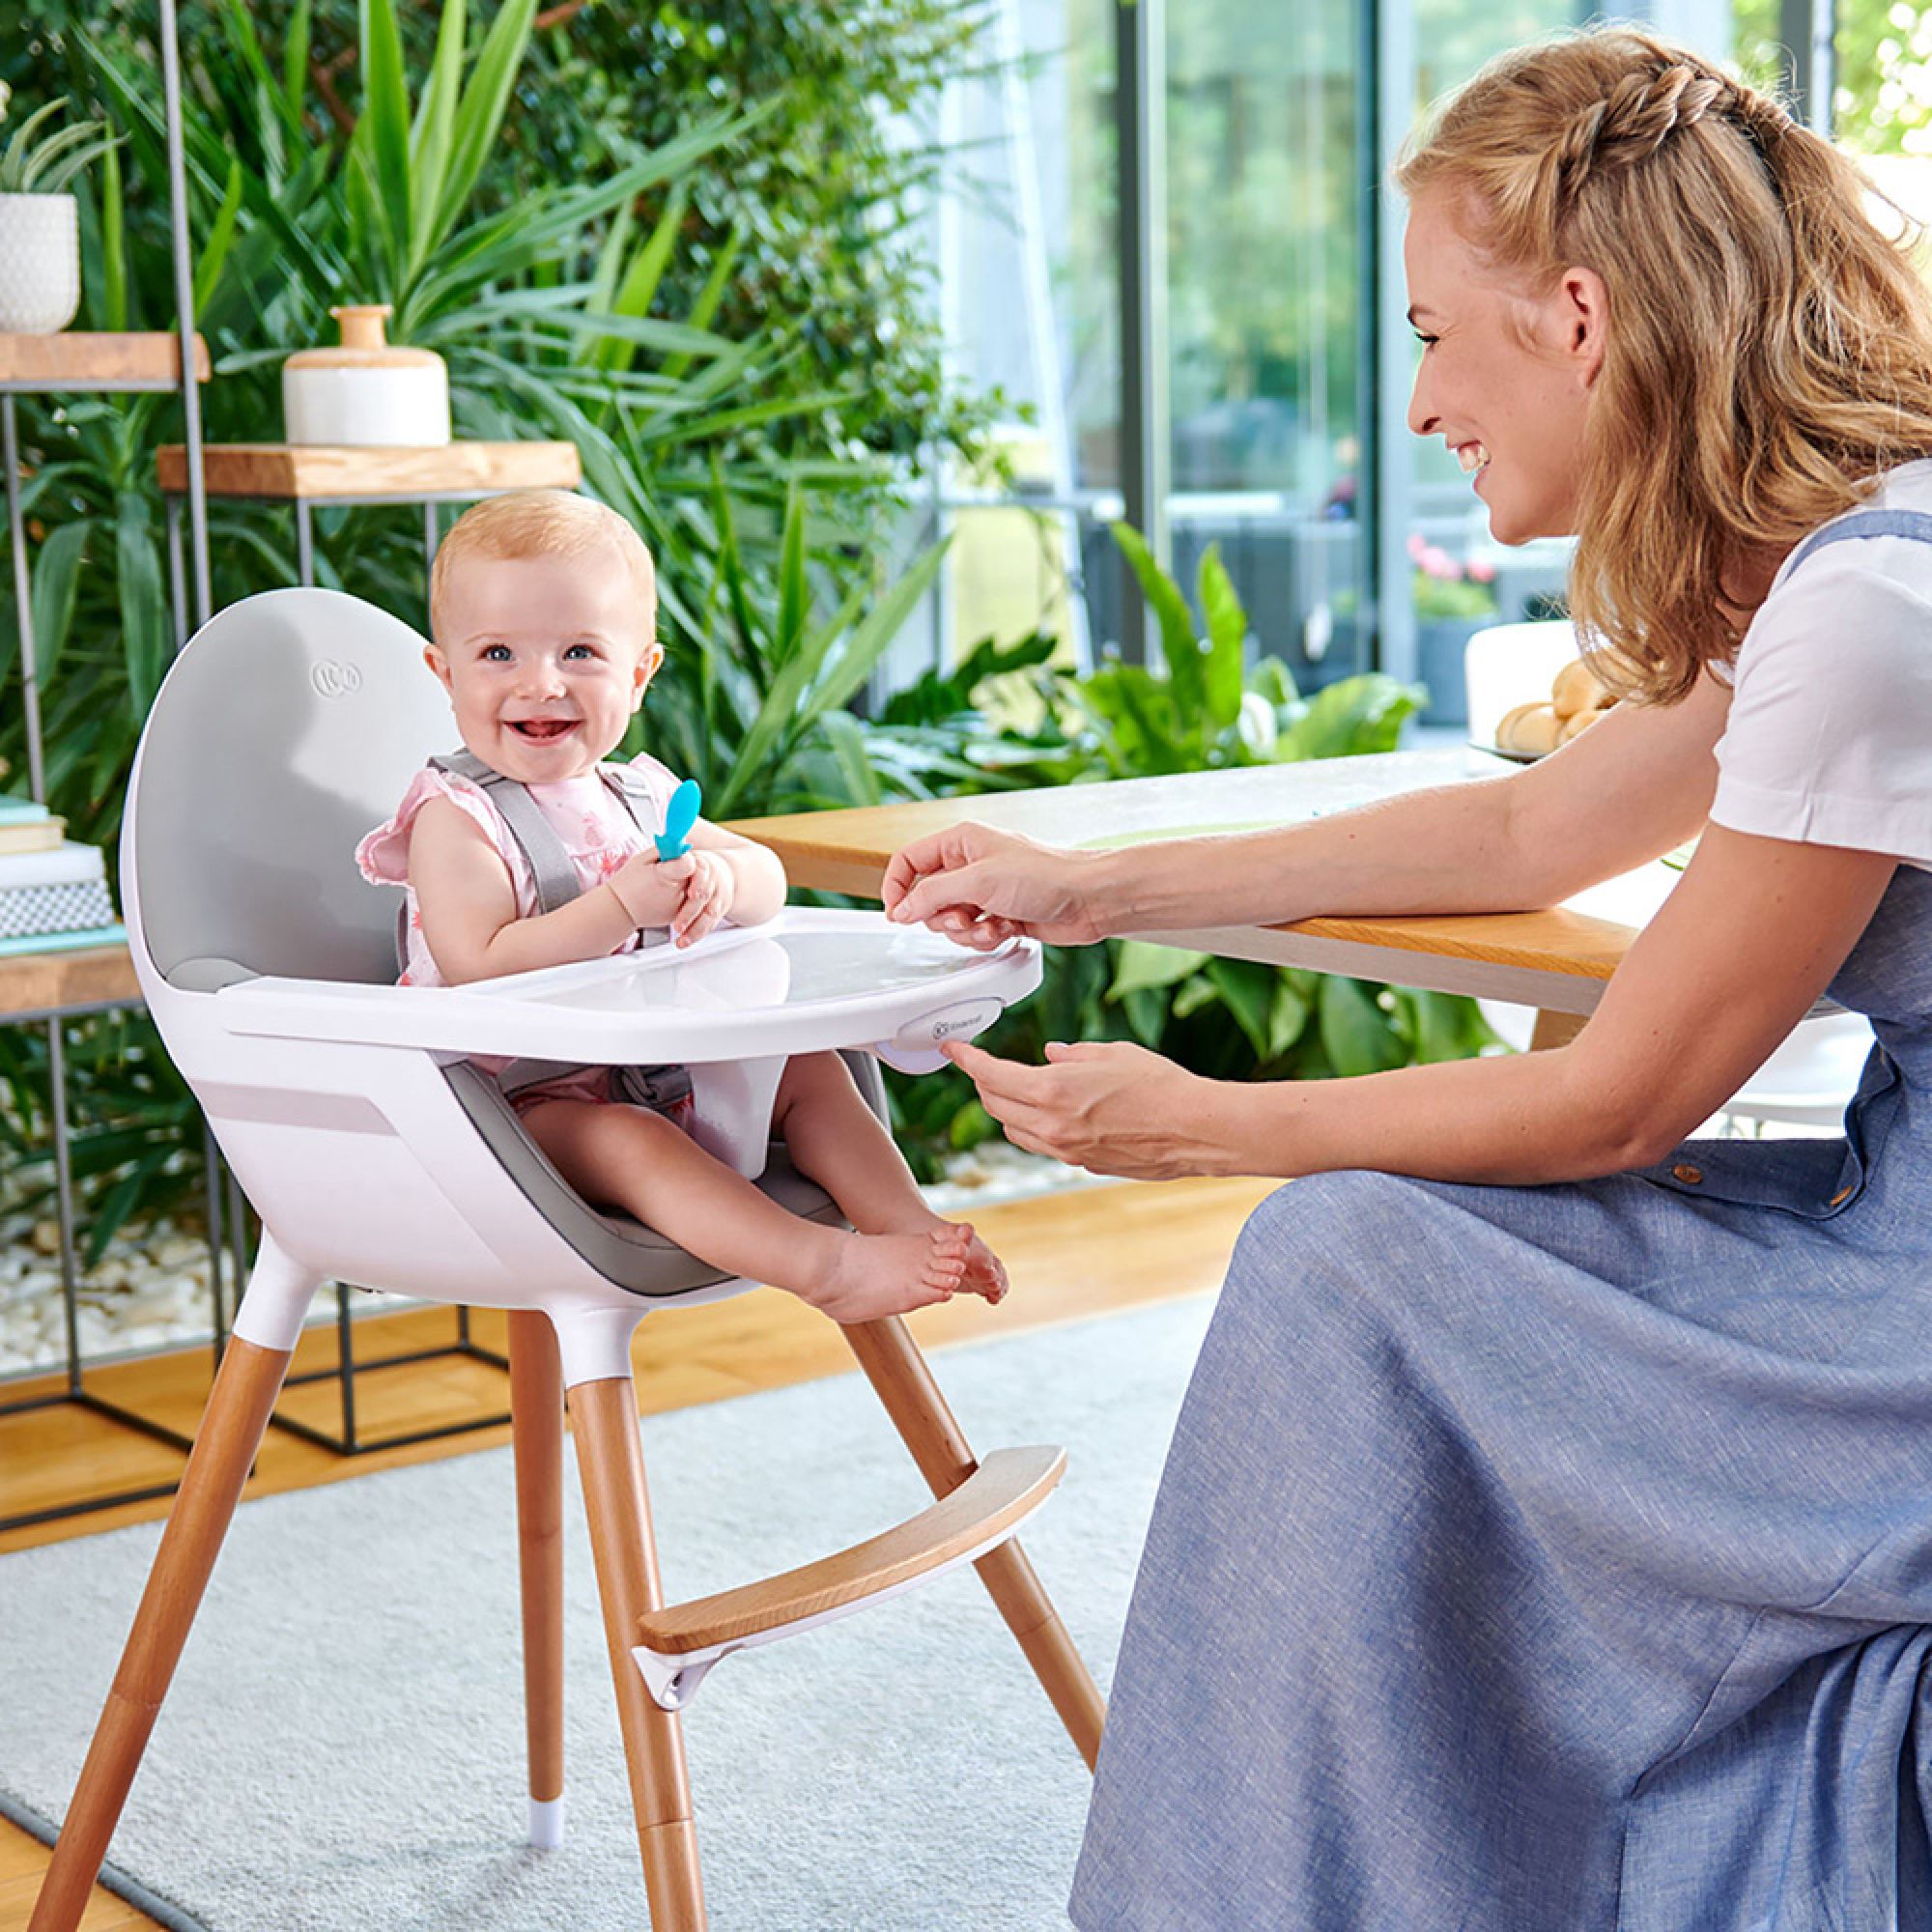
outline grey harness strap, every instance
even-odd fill
[[[464,779],[483,788],[531,869],[541,913],[550,913],[581,896],[582,889],[566,847],[524,783],[496,771],[465,747],[448,754],[429,759],[430,767]],[[677,1066],[611,1067],[613,1096],[658,1111],[666,1111],[691,1093],[689,1074]],[[641,834],[652,836],[644,808],[650,793],[641,781],[622,767],[600,767],[599,775],[622,804]],[[574,1064],[518,1058],[497,1077],[504,1094],[578,1070]],[[396,945],[400,971],[407,966],[407,900],[399,910]],[[645,947],[667,943],[668,934],[646,929],[641,940]]]
[[[481,788],[497,810],[530,868],[541,913],[550,913],[579,897],[581,889],[567,849],[525,785],[492,769],[477,755],[466,748],[429,760],[430,767],[467,780]],[[600,768],[599,775],[623,805],[642,835],[652,834],[641,806],[648,795],[640,781],[622,769]],[[396,944],[399,972],[407,967],[407,899],[398,914]],[[645,932],[644,945],[664,944],[663,936]]]
[[[1893,535],[1932,543],[1932,514],[1895,509],[1853,512],[1816,531],[1799,546],[1785,574],[1787,578],[1819,549],[1842,541]]]

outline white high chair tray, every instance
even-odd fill
[[[1039,948],[1023,939],[980,954],[923,930],[894,925],[877,912],[787,908],[762,926],[720,929],[687,950],[663,945],[625,954],[443,988],[262,977],[225,986],[213,996],[214,1012],[229,1034],[413,1047],[456,1055],[486,1054],[594,1064],[700,1063],[867,1046],[910,1071],[936,1065],[941,1040],[971,1037],[1040,983]]]

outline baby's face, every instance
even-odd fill
[[[641,602],[630,574],[614,552],[606,557],[472,558],[451,577],[440,601],[439,640],[424,655],[450,694],[464,744],[494,769],[524,783],[559,781],[587,773],[619,743],[663,655],[653,637],[654,611]]]

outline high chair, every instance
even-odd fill
[[[561,1830],[561,1490],[567,1392],[655,1932],[688,1932],[706,1921],[678,1711],[723,1656],[842,1615],[972,1560],[1090,1768],[1105,1714],[1096,1689],[1011,1534],[1060,1479],[1061,1450],[1007,1449],[977,1461],[900,1321],[880,1320],[842,1330],[938,1501],[894,1529],[802,1568],[679,1605],[663,1602],[641,1460],[630,1341],[644,1313],[746,1290],[631,1219],[587,1207],[545,1159],[469,1054],[691,1066],[703,1138],[796,1212],[836,1223],[833,1203],[766,1145],[773,1091],[788,1052],[869,1046],[911,1069],[938,1065],[937,1042],[973,1034],[1039,980],[1038,949],[1025,942],[981,957],[866,913],[787,911],[767,927],[454,988],[395,986],[395,896],[362,881],[351,857],[358,836],[389,814],[417,768],[455,740],[446,702],[409,627],[352,597],[298,588],[250,598],[218,613],[182,652],[156,700],[131,776],[122,844],[122,902],[136,972],[156,1022],[264,1225],[260,1249],[185,1476],[31,1921],[32,1932],[70,1932],[81,1916],[317,1287],[328,1279],[507,1311],[533,1843],[555,1844]],[[858,1058],[869,1102],[883,1114],[882,1086],[867,1055]]]

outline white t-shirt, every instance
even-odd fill
[[[1734,690],[1725,730],[1713,750],[1720,772],[1709,818],[1730,829],[1769,837],[1887,853],[1932,871],[1932,542],[1902,536],[1878,536],[1829,544],[1808,556],[1794,576],[1788,557],[1745,634],[1730,677]],[[1932,458],[1895,468],[1858,511],[1894,509],[1932,514]]]

